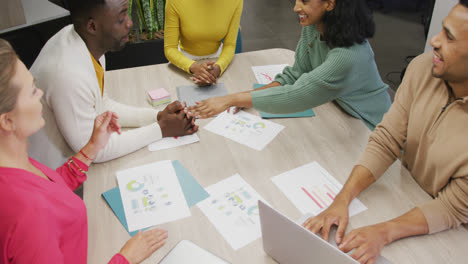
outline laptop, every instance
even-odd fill
[[[259,210],[264,251],[280,264],[308,264],[312,263],[317,264],[327,264],[331,263],[338,264],[360,264],[358,262],[340,250],[334,245],[325,241],[319,236],[311,232],[293,221],[261,201],[259,201]],[[392,263],[380,255],[375,262],[378,264],[389,264]],[[330,238],[334,240],[334,234],[330,234]]]

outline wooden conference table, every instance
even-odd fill
[[[162,160],[179,160],[188,171],[205,187],[238,173],[265,199],[274,207],[291,218],[298,219],[301,214],[269,178],[316,160],[343,184],[365,148],[370,131],[361,121],[349,116],[331,102],[314,109],[317,117],[292,119],[278,119],[272,120],[286,127],[262,152],[255,150],[203,129],[210,120],[198,120],[200,142],[166,150],[150,152],[145,148],[118,159],[101,164],[91,165],[84,187],[84,200],[88,209],[89,235],[88,264],[106,263],[124,244],[130,237],[101,196],[106,191],[117,186],[115,172],[121,170]],[[358,198],[370,209],[351,218],[348,230],[390,219],[408,211],[416,205],[431,198],[413,181],[406,169],[402,168],[400,162],[396,162],[379,181],[361,194]],[[241,249],[234,251],[196,205],[190,209],[191,217],[158,226],[169,231],[169,237],[166,244],[143,263],[156,263],[182,239],[190,240],[232,263],[276,263],[263,251],[261,238]],[[106,89],[110,97],[127,104],[150,107],[146,100],[145,91],[160,87],[166,88],[172,95],[172,100],[176,99],[176,86],[192,84],[187,74],[168,64],[150,66],[107,72],[105,76]],[[439,233],[434,235],[409,238],[398,241],[384,248],[382,254],[394,263],[460,263],[467,260],[468,231],[462,227],[457,229]],[[230,93],[252,89],[256,81],[250,66],[286,63],[292,65],[294,61],[294,52],[282,48],[237,54],[228,69],[219,81],[225,84]],[[258,114],[255,110],[249,108],[248,112]]]

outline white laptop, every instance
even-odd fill
[[[331,263],[338,264],[358,264],[358,262],[340,250],[334,245],[325,241],[320,237],[301,226],[261,201],[259,201],[259,209],[263,242],[264,251],[280,264],[327,264]],[[376,260],[376,264],[386,264],[391,262],[381,256]],[[330,238],[334,240],[334,234],[330,234]]]
[[[200,247],[194,243],[188,240],[181,240],[158,264],[190,264],[194,263],[213,264],[228,264],[230,263],[224,260],[210,252]]]

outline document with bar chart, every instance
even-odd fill
[[[276,185],[288,198],[297,208],[302,214],[310,213],[314,215],[317,215],[328,207],[333,201],[338,192],[340,191],[343,186],[331,175],[322,167],[317,162],[313,162],[281,174],[272,178],[272,180]],[[357,199],[354,199],[349,206],[349,215],[350,217],[366,210],[368,208]]]

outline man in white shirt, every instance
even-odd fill
[[[114,134],[105,148],[95,157],[90,157],[96,162],[103,162],[117,158],[137,150],[163,137],[181,136],[195,133],[198,129],[193,120],[186,117],[183,111],[184,105],[175,101],[160,112],[150,108],[141,108],[124,105],[107,97],[104,86],[105,52],[121,49],[128,40],[128,35],[133,24],[127,14],[129,0],[68,0],[73,24],[65,27],[49,40],[30,69],[35,79],[37,86],[44,90],[43,102],[46,125],[41,131],[30,138],[30,156],[50,167],[56,167],[63,163],[67,157],[80,150],[89,139],[93,130],[93,122],[96,116],[105,111],[110,110],[117,113],[121,127],[138,127],[118,135]]]

